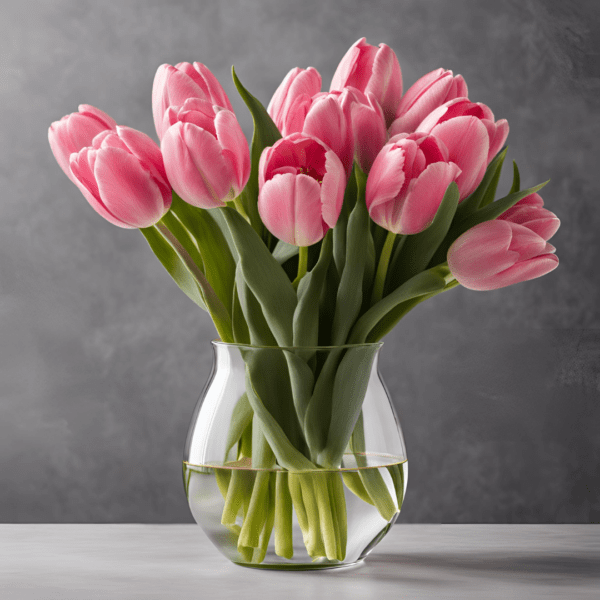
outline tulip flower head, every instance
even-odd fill
[[[462,75],[453,76],[452,71],[439,68],[425,75],[415,82],[401,99],[393,122],[390,128],[390,136],[394,136],[400,133],[413,133],[419,124],[434,110],[443,104],[456,98],[468,96],[468,90]]]
[[[216,78],[206,66],[197,62],[192,63],[182,62],[174,66],[164,64],[159,67],[155,76],[152,92],[152,104],[155,127],[160,141],[168,128],[168,123],[164,122],[165,113],[172,106],[181,107],[188,98],[199,98],[233,112],[232,107],[226,93]]]
[[[80,105],[77,112],[65,116],[59,121],[53,122],[49,129],[48,136],[51,149],[60,167],[71,180],[76,183],[75,179],[70,170],[70,154],[79,152],[83,148],[91,145],[96,135],[107,130],[116,130],[117,124],[111,117],[102,111],[90,105]]]
[[[247,141],[233,112],[199,98],[190,98],[185,101],[181,107],[169,107],[165,113],[163,122],[168,127],[163,136],[161,147],[168,179],[173,188],[182,199],[195,206],[207,209],[225,205],[227,201],[233,200],[244,189],[250,174],[250,159]]]
[[[460,168],[448,159],[448,151],[443,143],[431,135],[420,133],[401,134],[393,138],[384,147],[375,160],[367,181],[366,194],[366,203],[371,217],[379,226],[397,234],[415,234],[427,228],[433,220],[449,184],[460,175]]]
[[[453,275],[460,284],[469,289],[483,291],[492,290],[539,277],[555,269],[558,265],[558,259],[554,254],[555,248],[533,230],[526,226],[506,220],[497,219],[478,224],[460,236],[451,246],[447,255],[448,265]]]
[[[484,104],[471,102],[466,98],[456,98],[445,103],[433,111],[417,126],[417,130],[433,134],[444,142],[448,148],[451,160],[460,166],[462,173],[457,182],[462,200],[472,193],[483,178],[487,166],[502,147],[507,138],[509,129],[507,121],[503,119],[495,122],[493,112]]]
[[[393,121],[402,95],[402,78],[401,69],[397,58],[393,50],[385,44],[380,44],[378,48],[367,43],[365,38],[361,38],[352,45],[340,62],[333,76],[330,91],[341,91],[346,87],[351,86],[366,94],[372,93],[379,103],[383,111],[387,126]]]
[[[268,230],[278,238],[290,244],[303,247],[311,245],[321,240],[329,229],[334,227],[340,214],[346,181],[346,177],[343,165],[335,153],[318,139],[301,133],[294,133],[282,139],[263,151],[259,165],[259,192],[258,207],[261,218]]]
[[[106,130],[94,137],[92,144],[71,155],[70,160],[70,167],[75,183],[93,208],[108,221],[122,228],[143,228],[151,226],[161,219],[170,207],[172,198],[170,186],[167,179],[160,150],[156,143],[144,133],[125,127],[117,126],[116,131]]]

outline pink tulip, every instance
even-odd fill
[[[69,160],[71,154],[78,152],[83,148],[91,145],[95,136],[102,131],[116,129],[116,122],[104,112],[90,105],[80,105],[77,112],[63,117],[60,121],[53,122],[48,131],[49,142],[53,153],[60,167],[71,180],[76,183],[70,169]]]
[[[395,119],[390,128],[390,137],[402,133],[412,133],[428,114],[446,102],[459,97],[468,97],[467,85],[461,75],[453,76],[452,71],[439,68],[425,75],[415,82],[402,98],[398,107]]]
[[[383,112],[374,95],[370,92],[365,95],[359,90],[348,86],[345,90],[349,96],[352,130],[354,141],[354,159],[365,173],[369,172],[376,157],[387,141],[387,134]]]
[[[158,137],[161,141],[167,127],[164,121],[164,115],[170,106],[182,106],[188,98],[198,98],[208,101],[212,104],[225,108],[233,112],[230,102],[224,90],[216,78],[206,66],[197,62],[192,63],[182,62],[174,66],[163,64],[157,70],[154,80],[152,94],[152,102],[154,121]]]
[[[171,188],[167,179],[160,150],[156,143],[143,133],[127,127],[117,126],[116,131],[106,130],[94,137],[92,144],[71,155],[70,160],[70,167],[75,183],[93,208],[108,221],[122,228],[143,228],[151,226],[161,219],[171,206]]]
[[[554,254],[555,248],[542,237],[526,226],[506,220],[493,220],[478,224],[463,234],[453,243],[448,252],[448,265],[453,275],[460,284],[469,289],[484,291],[496,289],[539,277],[558,267],[558,259]]]
[[[233,112],[212,104],[208,101],[197,98],[192,98],[185,101],[182,107],[171,107],[165,112],[164,122],[167,128],[161,143],[161,148],[167,174],[170,183],[179,196],[192,205],[207,209],[221,206],[238,196],[247,183],[250,173],[250,159],[247,141]]]
[[[362,38],[352,45],[340,62],[333,76],[330,91],[341,91],[346,87],[351,86],[366,94],[373,93],[383,110],[386,121],[386,127],[390,125],[394,118],[402,95],[402,78],[401,69],[397,58],[392,49],[385,44],[380,44],[378,48],[367,43],[365,38]]]
[[[321,91],[321,77],[317,70],[311,67],[305,70],[297,67],[290,70],[274,94],[268,106],[267,111],[284,137],[292,133],[301,131],[308,111],[312,103],[312,98]]]
[[[457,182],[462,200],[472,193],[483,178],[487,166],[502,147],[508,135],[508,123],[504,119],[494,122],[494,114],[485,104],[471,102],[466,98],[456,98],[445,103],[433,111],[417,126],[417,130],[433,134],[444,141],[449,151],[451,160],[460,166],[462,173]]]
[[[518,202],[511,208],[498,217],[499,220],[504,220],[526,226],[545,240],[550,239],[556,232],[560,225],[560,221],[555,214],[543,207],[544,203],[542,198],[536,192],[524,198]]]
[[[398,234],[415,234],[427,228],[431,223],[438,209],[448,185],[460,175],[460,168],[448,159],[448,151],[443,143],[431,135],[416,132],[412,134],[401,134],[391,139],[377,156],[367,180],[366,195],[366,202],[371,218],[381,227]]]
[[[346,180],[344,168],[336,154],[318,139],[301,133],[293,133],[263,151],[259,165],[259,192],[258,207],[260,216],[267,229],[277,237],[290,244],[303,247],[311,245],[321,240],[329,229],[335,226],[341,210]]]

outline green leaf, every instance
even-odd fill
[[[333,255],[339,278],[343,272],[346,258],[346,243],[348,220],[351,213],[355,205],[358,191],[357,188],[356,170],[361,170],[355,164],[353,170],[345,189],[344,197],[341,211],[333,231]]]
[[[246,386],[249,400],[255,415],[261,422],[263,433],[275,455],[277,459],[278,464],[288,470],[293,471],[311,470],[316,468],[314,464],[310,461],[300,452],[292,444],[281,426],[265,406],[260,396],[257,392],[253,384],[250,366],[246,371]],[[269,374],[263,373],[263,377],[268,377]]]
[[[232,75],[234,83],[242,99],[247,106],[252,116],[254,124],[254,132],[251,144],[251,173],[247,184],[239,198],[254,230],[267,242],[271,236],[262,223],[258,210],[258,169],[260,157],[264,148],[271,146],[281,138],[281,134],[260,101],[247,91],[238,78],[232,66]]]
[[[293,317],[297,302],[297,296],[285,272],[269,251],[258,235],[239,213],[228,207],[220,209],[226,220],[239,255],[239,265],[248,286],[260,304],[271,331],[280,346],[293,346]]]
[[[507,150],[506,146],[502,151],[498,153],[488,166],[482,180],[474,192],[460,203],[456,213],[456,217],[458,221],[462,220],[478,209],[487,191],[495,176],[497,171],[501,169]]]
[[[237,288],[237,286],[234,287],[232,314],[232,328],[235,342],[239,344],[245,344],[249,345],[251,343],[249,330],[239,299]]]
[[[224,461],[228,460],[227,456],[232,448],[237,444],[246,428],[251,421],[252,420],[253,412],[247,397],[246,393],[244,393],[239,398],[233,411],[227,437]]]
[[[519,191],[520,189],[520,175],[518,167],[516,161],[513,160],[513,182],[509,193],[514,193]]]
[[[349,331],[360,312],[362,303],[362,287],[366,261],[370,219],[366,206],[364,196],[366,184],[366,176],[359,168],[355,167],[358,195],[357,200],[348,221],[348,227],[345,265],[341,277],[337,295],[336,305],[332,328],[332,345],[340,345],[345,343]]]
[[[203,301],[209,312],[219,335],[222,341],[227,342],[233,342],[233,334],[231,326],[231,319],[229,313],[209,283],[202,271],[189,255],[181,243],[167,227],[162,222],[158,222],[155,227],[171,246],[196,282]]]
[[[446,236],[449,230],[458,206],[459,196],[458,186],[453,181],[447,188],[441,203],[430,226],[420,233],[413,235],[406,235],[399,262],[390,265],[388,290],[393,290],[425,269],[438,248]]]
[[[204,310],[208,310],[205,305],[198,287],[197,283],[179,256],[168,242],[158,231],[154,226],[146,228],[140,228],[141,232],[160,262],[182,291],[193,301]]]
[[[493,160],[499,160],[493,176],[490,181],[478,208],[481,208],[489,204],[495,200],[495,197],[497,188],[501,174],[504,160],[507,152],[507,147]]]
[[[302,346],[318,346],[319,300],[332,256],[332,232],[328,231],[323,241],[320,257],[315,267],[303,277],[299,284],[297,292],[298,302],[293,319],[293,345],[297,347]]]
[[[454,241],[461,235],[476,225],[483,222],[495,219],[523,198],[543,188],[549,182],[546,182],[519,192],[511,193],[503,198],[499,199],[476,211],[463,220],[454,223],[445,239],[430,262],[430,267],[445,262],[448,250]]]
[[[235,278],[236,262],[230,250],[225,236],[213,216],[219,211],[214,209],[208,210],[195,207],[182,200],[177,194],[173,193],[173,202],[169,213],[165,217],[174,214],[192,236],[197,246],[204,265],[204,272],[208,281],[224,305],[231,311],[233,299],[233,291]],[[168,227],[173,218],[165,223]]]
[[[413,277],[369,309],[357,322],[353,328],[348,341],[352,344],[364,343],[370,332],[381,319],[401,303],[416,297],[443,289],[446,284],[443,274],[439,268],[434,268],[423,272]]]
[[[338,367],[335,375],[331,408],[331,415],[325,448],[318,456],[318,463],[325,467],[336,468],[340,466],[344,451],[347,446],[361,411],[370,376],[373,361],[380,346],[357,346],[359,347],[348,348]]]
[[[287,243],[282,240],[279,240],[272,254],[279,264],[282,264],[294,256],[298,255],[299,251],[298,247]]]

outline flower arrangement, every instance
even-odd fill
[[[152,110],[160,146],[144,133],[119,125],[101,110],[88,105],[50,125],[49,144],[61,168],[100,215],[118,227],[140,230],[165,269],[189,298],[210,314],[221,341],[249,347],[275,347],[286,351],[284,362],[245,356],[248,383],[230,427],[234,462],[250,458],[254,467],[302,473],[340,467],[345,450],[356,446],[364,388],[337,385],[344,376],[364,377],[371,367],[354,347],[379,341],[417,304],[460,284],[472,290],[492,290],[545,275],[559,264],[550,240],[560,223],[537,193],[544,184],[522,190],[516,163],[510,192],[497,200],[495,195],[506,154],[507,120],[497,120],[488,106],[470,100],[464,78],[441,68],[424,75],[403,94],[401,70],[396,54],[387,45],[372,46],[363,38],[351,46],[335,71],[329,92],[324,92],[318,70],[294,68],[285,77],[265,109],[232,72],[235,85],[254,120],[254,136],[249,147],[224,89],[206,66],[200,63],[159,66],[152,89]],[[275,530],[277,553],[289,558],[292,503],[303,516],[303,536],[312,558],[344,559],[343,490],[335,477],[324,486],[299,474],[267,511],[255,507],[271,482],[258,476],[251,486],[237,488],[233,477],[222,483],[224,498],[237,498],[236,509],[222,521],[239,536],[239,552],[250,562],[260,562],[265,537],[256,535],[278,515]],[[360,494],[390,520],[388,490],[375,478],[366,478],[351,491]],[[292,399],[278,396],[276,383],[282,377],[291,385]],[[315,347],[340,348],[321,363],[315,359]],[[249,417],[261,426],[251,429],[252,440],[242,439]],[[281,517],[284,500],[290,506],[288,517]],[[277,419],[282,410],[288,417],[285,425]],[[235,524],[243,505],[243,525]]]

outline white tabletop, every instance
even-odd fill
[[[175,600],[229,598],[239,600],[282,598],[286,600],[315,598],[354,599],[429,599],[492,600],[554,598],[567,600],[600,599],[600,525],[396,525],[360,567],[313,572],[286,572],[250,569],[233,565],[218,553],[197,525],[32,525],[0,524],[0,599],[5,600],[171,599]]]

